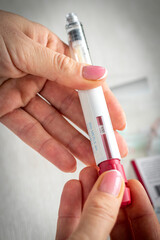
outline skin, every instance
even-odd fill
[[[106,239],[110,234],[111,240],[160,240],[160,227],[159,223],[149,199],[142,185],[136,180],[130,180],[127,182],[131,192],[132,204],[119,210],[123,194],[122,190],[118,197],[109,196],[105,193],[98,192],[99,198],[94,194],[100,181],[106,173],[98,178],[97,170],[93,167],[87,167],[82,170],[79,177],[79,180],[69,180],[64,187],[61,198],[57,228],[56,240],[65,240],[63,239],[78,240],[82,239],[85,240],[99,240]],[[96,218],[96,223],[93,224],[93,218]],[[104,197],[105,203],[100,200]],[[97,200],[95,205],[95,197]],[[89,211],[89,217],[87,216]],[[88,224],[83,224],[85,222]]]
[[[2,11],[0,11],[0,84],[0,121],[26,143],[61,170],[67,172],[71,172],[76,170],[76,157],[87,165],[95,165],[93,154],[89,140],[76,130],[64,117],[69,119],[85,132],[86,127],[77,92],[73,89],[90,89],[102,85],[112,122],[121,155],[123,158],[127,153],[127,146],[124,139],[118,134],[116,130],[122,130],[126,124],[125,115],[119,103],[104,81],[105,79],[92,81],[82,78],[82,67],[85,65],[76,62],[70,58],[68,46],[60,40],[57,36],[42,25],[32,22],[20,16]],[[44,101],[41,96],[47,100],[49,102]]]

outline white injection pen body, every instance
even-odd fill
[[[85,120],[93,151],[96,162],[97,165],[104,161],[108,159],[116,158],[120,159],[120,155],[116,140],[112,126],[106,103],[102,88],[101,86],[90,90],[79,90],[78,92],[83,112]],[[92,64],[90,58],[88,49],[82,28],[81,24],[78,22],[74,22],[76,23],[71,23],[67,29],[67,31],[69,38],[69,45],[72,58],[79,62],[88,64]]]
[[[120,154],[112,127],[112,126],[106,103],[103,92],[102,87],[97,87],[99,88],[91,89],[92,90],[79,91],[79,96],[83,111],[85,120],[86,122],[87,128],[91,143],[97,166],[98,165],[103,161],[108,160],[106,159],[119,158],[120,160]]]
[[[101,86],[90,90],[79,90],[78,92],[83,112],[84,116],[94,155],[96,163],[100,169],[100,174],[106,170],[115,169],[119,170],[123,176],[127,185],[127,180],[124,172],[123,167],[120,163],[120,159],[121,159],[118,147],[113,129],[105,99],[103,91]],[[88,64],[92,64],[87,44],[81,23],[78,20],[77,16],[73,13],[67,14],[67,21],[66,28],[68,36],[68,39],[71,55],[73,59],[79,62]],[[128,197],[124,200],[122,205],[126,205],[129,204],[129,190],[126,185],[126,195]]]

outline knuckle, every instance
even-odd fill
[[[54,66],[55,66],[59,69],[57,70],[63,71],[67,71],[68,69],[73,67],[74,63],[74,61],[70,58],[62,54],[55,54],[54,59]]]
[[[42,122],[43,122],[43,125],[47,127],[48,126],[53,126],[55,120],[58,115],[57,111],[53,108],[53,111],[46,116]]]
[[[17,56],[15,58],[15,66],[19,67],[24,73],[32,73],[33,70],[31,69],[35,68],[36,70],[36,64],[34,55],[35,57],[36,55],[36,48],[35,50],[34,46],[30,46],[30,44],[29,43],[25,43],[25,46],[23,43],[22,46],[20,49],[17,49]]]
[[[23,139],[27,137],[25,136],[29,136],[32,135],[33,131],[34,133],[35,128],[37,128],[38,121],[37,123],[37,121],[33,121],[33,122],[25,124],[24,126],[19,128],[16,134],[21,138]]]
[[[38,149],[37,150],[38,153],[42,155],[44,155],[49,149],[52,144],[52,139],[50,136],[49,138],[42,142]],[[54,148],[54,153],[56,156],[56,151]]]
[[[86,240],[90,240],[90,238],[87,234],[87,233],[80,231],[75,231],[69,238],[68,240],[74,240],[81,239]]]
[[[6,59],[2,58],[4,59],[0,61],[1,76],[9,78],[7,77],[14,77],[15,71],[14,67],[13,66],[9,60],[5,58]]]
[[[59,108],[60,112],[64,112],[65,111],[66,113],[69,109],[73,104],[73,102],[74,104],[77,97],[77,95],[74,89],[73,91],[64,98],[61,103]]]
[[[92,214],[93,213],[95,217],[103,220],[111,222],[115,222],[116,220],[116,216],[115,212],[113,208],[113,203],[112,201],[108,201],[106,198],[106,197],[101,196],[101,198],[95,197],[93,198],[91,208],[90,210]]]
[[[0,57],[1,55],[0,62],[0,75],[1,77],[14,78],[19,77],[20,73],[21,73],[15,66],[12,60],[11,55],[9,52],[9,51],[6,47],[2,47],[0,50]]]

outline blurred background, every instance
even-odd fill
[[[83,24],[94,65],[101,65],[107,68],[109,73],[107,82],[125,110],[127,118],[127,128],[121,133],[127,141],[129,148],[129,154],[123,161],[128,179],[136,177],[130,162],[132,159],[160,154],[160,41],[160,0],[100,0],[85,1],[63,0],[0,0],[0,8],[4,10],[13,12],[44,25],[58,35],[63,41],[67,42],[66,32],[64,28],[65,22],[65,15],[69,12],[75,12]],[[60,197],[63,186],[67,180],[74,178],[78,178],[79,171],[84,167],[82,163],[78,163],[78,168],[75,174],[66,174],[61,172],[20,140],[11,132],[1,124],[0,127],[0,240],[17,239],[36,239],[40,240],[45,239],[54,239],[56,230],[56,224]]]

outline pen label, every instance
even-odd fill
[[[107,159],[111,159],[112,157],[108,141],[107,136],[105,132],[103,120],[103,117],[102,116],[98,116],[97,118],[96,116],[98,127],[99,125],[99,130],[103,144],[104,150],[105,148],[106,157]]]
[[[104,134],[105,134],[104,126],[102,124],[101,126],[100,124],[99,129],[101,135]]]
[[[92,124],[90,121],[87,126],[88,131],[90,139],[92,146],[92,148],[95,155],[98,150],[96,140],[95,134],[93,129]]]

